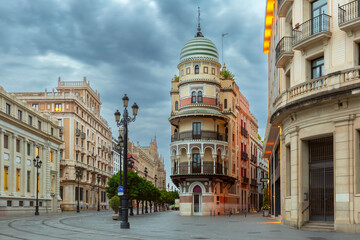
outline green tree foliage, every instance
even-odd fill
[[[235,76],[230,71],[226,69],[223,69],[220,73],[223,79],[234,79]]]
[[[172,79],[172,81],[179,81],[179,76],[177,76],[176,73]]]
[[[269,210],[270,208],[269,199],[268,192],[268,188],[264,188],[264,195],[263,199],[262,210]]]

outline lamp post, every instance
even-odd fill
[[[40,167],[41,169],[42,162],[39,158],[39,156],[36,156],[36,158],[34,158],[33,162],[35,167],[36,167],[37,180],[36,195],[36,200],[35,215],[39,215],[39,204],[38,200],[39,186],[39,175],[38,171]]]
[[[124,108],[123,118],[120,120],[121,115],[118,109],[114,114],[115,116],[115,120],[117,124],[118,127],[123,126],[124,132],[124,152],[123,157],[124,155],[123,167],[124,171],[123,176],[123,186],[124,194],[122,198],[122,221],[121,225],[120,225],[122,229],[129,229],[130,225],[128,221],[128,206],[127,185],[127,161],[124,160],[127,159],[127,152],[128,130],[128,124],[131,122],[135,121],[137,113],[139,108],[137,104],[135,103],[133,104],[132,109],[134,117],[130,117],[127,109],[129,100],[126,93],[122,99]]]
[[[144,172],[145,176],[145,180],[147,180],[147,177],[148,171],[146,166]],[[145,201],[146,206],[145,207],[145,213],[148,213],[148,201]]]
[[[120,156],[120,164],[119,175],[120,173],[119,183],[120,185],[118,186],[122,186],[122,169],[121,165],[122,161],[122,152],[124,144],[123,135],[123,129],[121,128],[119,128],[119,135],[117,143],[117,149]],[[118,218],[119,222],[121,220],[122,212],[122,198],[123,197],[119,196],[119,202]]]
[[[100,184],[101,176],[99,175],[97,176],[98,188],[98,202],[97,211],[100,211]]]
[[[77,198],[78,198],[77,205],[77,211],[75,212],[79,213],[80,211],[80,188],[79,186],[80,180],[82,176],[82,171],[80,169],[76,169],[76,178],[78,179]]]
[[[154,212],[157,212],[157,204],[158,203],[154,202]],[[155,187],[156,189],[157,175],[156,173],[154,178],[155,182]]]

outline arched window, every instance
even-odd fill
[[[202,97],[202,93],[200,90],[198,93],[198,103],[202,103],[202,99],[203,101]]]
[[[192,92],[192,98],[191,103],[196,103],[196,92],[194,92],[196,91]]]
[[[225,99],[224,102],[224,109],[227,109],[227,99]]]
[[[177,112],[178,108],[178,101],[176,101],[175,104],[175,109]]]
[[[225,141],[228,141],[228,129],[226,126],[225,131]]]
[[[178,131],[179,130],[175,129],[174,134],[174,140],[178,140]]]
[[[196,65],[195,68],[195,74],[199,74],[199,65]]]

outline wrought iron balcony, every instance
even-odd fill
[[[81,133],[81,138],[85,139],[86,137],[86,133],[82,132]]]
[[[251,185],[253,186],[257,186],[255,187],[259,186],[257,184],[257,180],[255,179],[251,179]]]
[[[287,62],[292,58],[294,54],[292,48],[293,37],[290,37],[286,36],[282,38],[278,43],[275,50],[276,54],[276,66],[277,68],[281,68],[285,67]]]
[[[257,157],[255,155],[251,155],[251,161],[254,163],[258,162],[257,161]]]
[[[172,142],[183,140],[191,140],[196,139],[209,140],[213,140],[226,141],[225,136],[225,135],[217,133],[219,132],[209,131],[202,131],[198,134],[195,134],[191,131],[184,131],[186,132],[181,132],[177,134],[172,135],[171,139],[171,143]]]
[[[249,160],[248,159],[248,154],[247,153],[242,151],[241,154],[241,159],[245,161]]]
[[[247,185],[248,185],[249,181],[249,178],[245,177],[241,177],[241,183]]]
[[[215,162],[215,169],[214,166],[214,162],[212,161],[205,161],[204,160],[202,169],[201,171],[201,166],[194,166],[190,163],[190,173],[189,170],[188,166],[189,162],[184,162],[180,163],[179,168],[173,168],[173,172],[172,170],[173,175],[177,175],[200,174],[212,174],[227,175],[227,168],[225,167],[223,168],[222,164],[216,164]]]
[[[288,11],[293,3],[293,0],[278,0],[278,16],[281,17],[286,17],[286,15]]]
[[[241,134],[245,136],[246,137],[248,137],[248,131],[243,127],[241,127]]]
[[[331,16],[325,14],[321,14],[297,26],[293,30],[293,50],[301,50],[308,46],[320,41],[327,39],[331,37],[330,24]]]
[[[360,28],[360,11],[359,6],[360,8],[359,0],[356,0],[338,7],[338,16],[339,28],[344,31],[349,31]]]
[[[76,136],[80,136],[81,134],[81,130],[77,128],[76,131]]]

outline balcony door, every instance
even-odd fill
[[[194,153],[192,157],[193,157],[192,166],[192,173],[201,173],[201,158],[199,153]]]
[[[325,28],[327,28],[327,24],[324,22],[328,19],[327,18],[325,19],[322,14],[326,14],[328,13],[327,6],[327,0],[318,0],[311,3],[311,14],[312,22],[311,26],[312,34],[315,34],[323,31],[327,31],[330,30]]]
[[[192,135],[193,139],[201,139],[201,123],[199,122],[193,122],[192,127]]]

